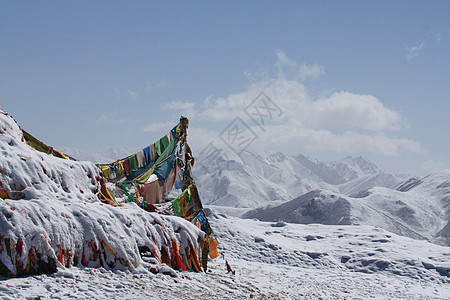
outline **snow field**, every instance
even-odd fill
[[[362,299],[448,299],[450,295],[450,277],[443,272],[450,269],[449,248],[392,234],[382,229],[369,226],[338,226],[289,224],[240,219],[218,215],[209,217],[220,242],[220,248],[236,274],[227,273],[222,257],[209,261],[207,274],[175,271],[167,267],[167,275],[150,273],[146,267],[139,267],[132,271],[112,271],[101,268],[72,267],[60,270],[54,274],[0,280],[0,297],[7,299],[19,298],[28,299],[69,299],[73,298],[88,299],[200,299]]]

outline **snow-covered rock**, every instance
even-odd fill
[[[104,204],[99,199],[101,175],[99,169],[91,162],[64,160],[35,150],[22,141],[22,132],[17,124],[6,113],[0,112],[0,150],[2,154],[0,161],[0,189],[1,193],[0,214],[0,275],[7,276],[53,272],[59,267],[76,266],[102,267],[108,269],[125,269],[132,270],[146,263],[141,259],[142,255],[151,256],[164,263],[176,268],[180,266],[178,258],[181,256],[186,268],[195,269],[192,265],[199,251],[199,242],[205,234],[195,226],[181,218],[148,213],[132,203],[116,206]]]

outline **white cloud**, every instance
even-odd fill
[[[251,97],[256,97],[257,93],[253,96],[249,96],[249,90],[239,94],[232,94],[225,98],[221,97],[215,98],[211,96],[205,99],[201,108],[201,112],[199,113],[199,117],[205,120],[220,121],[228,121],[233,119],[242,112]]]
[[[396,156],[404,152],[419,153],[423,151],[420,143],[413,140],[403,139],[390,135],[386,132],[404,129],[406,121],[398,112],[388,108],[378,99],[371,95],[363,95],[346,92],[335,93],[328,97],[314,100],[309,97],[306,87],[297,81],[279,78],[271,81],[257,83],[250,85],[248,89],[238,94],[233,94],[225,98],[208,98],[199,114],[202,118],[213,122],[224,121],[230,121],[237,117],[241,117],[259,136],[254,149],[269,149],[287,151],[294,148],[302,149],[361,154],[365,152],[372,152],[389,156]],[[244,110],[261,91],[265,92],[283,112],[281,116],[267,122],[263,132],[252,120],[246,117]]]
[[[202,152],[205,147],[212,143],[217,147],[224,148],[225,145],[223,145],[218,137],[220,132],[209,128],[204,128],[192,125],[189,125],[189,145],[193,148],[195,148],[195,153],[198,154]]]
[[[303,113],[296,108],[308,107],[304,104],[311,100],[309,100],[305,86],[296,80],[289,80],[282,76],[275,79],[264,79],[250,84],[246,90],[240,93],[232,94],[226,97],[207,97],[199,108],[198,116],[204,120],[215,121],[230,121],[239,116],[244,119],[248,119],[244,111],[247,106],[251,105],[257,96],[263,91],[267,94],[276,105],[280,107],[282,111],[282,116],[278,121],[290,119],[298,119],[298,115]]]
[[[310,108],[310,112],[307,117],[310,121],[311,126],[336,130],[348,130],[350,129],[376,131],[393,130],[398,130],[402,128],[405,122],[399,113],[390,109],[383,105],[379,99],[371,95],[354,94],[349,92],[340,92],[332,94],[329,98],[323,98],[313,102]]]
[[[194,102],[173,101],[165,103],[162,106],[163,109],[177,111],[181,112],[184,116],[189,117],[193,117],[197,114]]]
[[[299,67],[297,63],[288,57],[282,50],[276,53],[277,59],[274,66],[278,69],[279,75],[283,76],[288,75],[292,75],[292,77],[297,78],[301,80],[311,79],[315,79],[325,74],[325,68],[316,64],[310,64],[304,63]]]
[[[383,133],[367,133],[352,131],[347,131],[339,133],[334,133],[328,130],[318,130],[305,127],[297,127],[290,124],[279,124],[281,125],[268,126],[266,132],[258,132],[258,138],[250,149],[254,150],[263,149],[273,151],[284,151],[288,153],[297,153],[303,151],[324,151],[340,153],[360,155],[362,153],[370,152],[387,156],[398,156],[405,152],[418,153],[422,153],[423,150],[419,142],[411,140],[394,137]]]
[[[172,122],[160,122],[158,123],[152,123],[147,125],[143,127],[143,131],[146,132],[157,132],[155,133],[161,132],[163,133],[174,127],[176,124]]]
[[[282,68],[283,66],[294,67],[297,65],[296,62],[288,58],[285,52],[281,51],[280,51],[276,53],[277,58],[277,62],[275,64],[278,68]]]
[[[303,80],[310,78],[314,79],[319,77],[324,74],[325,74],[325,70],[323,67],[316,64],[308,65],[305,63],[301,66],[300,71],[300,78]]]
[[[398,130],[405,127],[406,122],[398,112],[388,108],[378,99],[371,95],[363,95],[346,92],[335,93],[328,97],[315,100],[311,99],[305,86],[300,82],[283,78],[251,84],[248,89],[238,94],[233,94],[225,98],[207,98],[200,110],[199,116],[205,120],[218,121],[230,121],[239,116],[245,119],[244,109],[249,105],[261,91],[265,92],[282,111],[282,116],[276,121],[290,123],[308,128],[327,129],[333,131],[353,130],[386,131]]]
[[[97,120],[97,123],[106,123],[110,120],[109,119],[105,114],[102,114],[102,116],[101,114]]]
[[[418,56],[419,54],[419,53],[425,44],[423,41],[421,44],[417,46],[407,47],[406,46],[407,53],[406,57],[409,61],[410,60]]]
[[[407,129],[407,122],[401,114],[383,104],[381,100],[372,95],[357,94],[347,91],[335,92],[329,96],[316,99],[311,98],[306,87],[299,76],[288,76],[283,73],[269,78],[265,76],[258,81],[251,82],[246,90],[224,97],[208,97],[202,104],[197,107],[197,117],[210,123],[217,131],[205,130],[198,130],[206,144],[215,138],[227,124],[218,122],[231,121],[237,117],[241,118],[259,136],[250,149],[259,150],[298,152],[307,150],[359,154],[371,152],[388,156],[398,156],[405,152],[414,153],[423,153],[422,145],[416,141],[395,136],[391,132]],[[254,120],[250,119],[243,111],[262,91],[282,110],[281,114],[265,123],[264,128],[258,127]],[[275,66],[292,66],[297,64],[290,59],[282,52],[278,52]],[[308,77],[318,76],[324,72],[319,66],[311,67],[303,64],[305,73]],[[182,103],[173,103],[166,108],[179,107]]]
[[[117,99],[120,100],[121,98],[121,93],[119,89],[117,88],[113,88],[113,89],[117,96]]]

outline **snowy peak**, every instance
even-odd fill
[[[439,172],[433,173],[421,178],[416,176],[408,179],[398,185],[396,189],[399,191],[406,192],[413,189],[430,188],[440,189],[444,191],[444,193],[450,193],[450,169],[446,169]]]
[[[450,245],[450,168],[436,173],[431,174],[422,178],[414,177],[407,180],[400,184],[397,188],[399,192],[410,195],[423,195],[421,207],[427,207],[431,205],[438,207],[436,211],[440,216],[443,221],[445,226],[441,227],[435,237],[440,244]]]
[[[339,173],[335,170],[334,166],[323,162],[311,160],[305,156],[300,154],[295,157],[296,161],[298,162],[310,171],[312,175],[315,175],[318,179],[330,184],[334,185],[341,184],[346,182],[345,178],[339,175]]]
[[[341,185],[339,187],[340,192],[346,195],[351,195],[349,196],[357,195],[361,193],[366,193],[370,189],[374,187],[382,187],[393,188],[397,187],[400,182],[402,182],[402,179],[395,175],[386,172],[380,171],[380,172],[359,177]]]
[[[346,182],[363,176],[377,173],[381,171],[378,167],[367,159],[361,156],[355,158],[351,157],[348,157],[340,161],[332,163],[329,163],[330,167],[334,169],[337,174]]]
[[[294,157],[295,159],[314,174],[323,181],[333,185],[345,183],[351,180],[367,175],[374,174],[381,171],[377,166],[365,158],[360,156],[356,158],[348,157],[342,160],[333,162],[321,162],[316,160],[312,160],[301,154]]]

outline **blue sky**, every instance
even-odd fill
[[[53,147],[74,147],[87,151],[126,146],[138,149],[151,143],[168,130],[182,114],[190,118],[190,144],[198,154],[210,143],[224,148],[219,135],[237,116],[258,136],[246,150],[258,152],[282,151],[288,154],[301,153],[323,161],[362,155],[390,171],[423,174],[450,166],[450,83],[450,1],[253,1],[212,3],[208,1],[181,2],[119,1],[4,1],[0,2],[0,102],[4,110],[12,114],[20,125]],[[281,115],[268,119],[264,128],[259,127],[245,113],[245,109],[263,91],[280,109]]]

